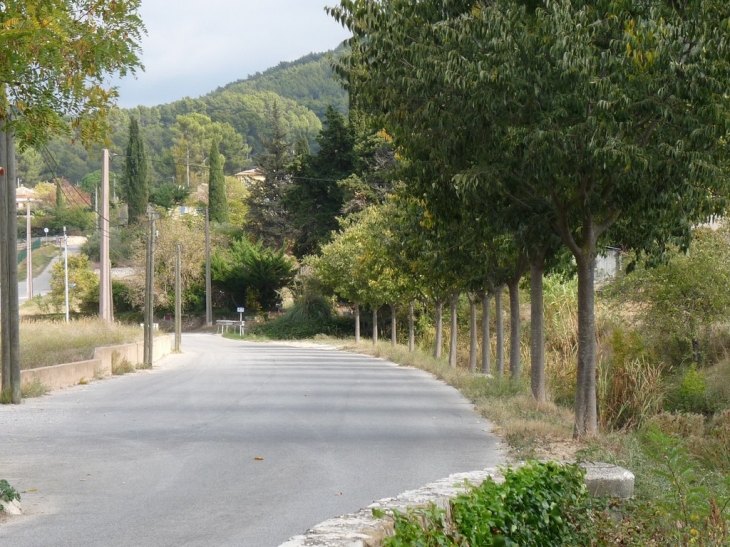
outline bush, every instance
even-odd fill
[[[707,383],[703,373],[697,369],[696,365],[693,364],[686,368],[679,381],[669,391],[665,408],[670,411],[702,414],[707,415],[711,414],[716,410],[716,406],[714,402],[709,399],[707,392]]]
[[[20,500],[20,494],[3,478],[0,482],[0,513],[4,510],[2,502],[11,502],[15,500]]]
[[[354,330],[354,319],[349,317],[339,317],[333,314],[331,303],[324,297],[320,295],[310,296],[305,295],[297,299],[292,307],[280,317],[272,321],[254,327],[249,331],[253,334],[259,334],[275,339],[298,339],[311,338],[319,334],[334,336],[340,336],[351,334]]]
[[[553,462],[543,463],[532,461],[517,469],[506,469],[504,484],[497,484],[491,478],[452,501],[452,524],[447,522],[446,513],[432,505],[425,510],[414,509],[406,513],[395,512],[395,536],[385,540],[385,547],[420,546],[449,546],[466,545],[483,547],[517,545],[521,547],[542,547],[550,545],[590,545],[588,531],[590,503],[584,483],[584,470],[575,465],[563,465]],[[383,514],[375,512],[376,517]]]

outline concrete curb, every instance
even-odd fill
[[[490,477],[497,482],[504,481],[501,472],[498,468],[490,468],[480,471],[454,474],[416,490],[406,492],[394,498],[386,498],[377,501],[365,509],[325,521],[315,526],[304,534],[295,536],[283,543],[278,547],[381,547],[385,538],[393,535],[393,522],[388,519],[376,519],[372,514],[372,509],[379,509],[388,512],[395,509],[404,512],[409,508],[424,507],[432,503],[448,512],[450,507],[450,500],[465,491],[465,481],[477,486]],[[595,496],[608,496],[626,498],[633,496],[634,476],[630,471],[614,465],[602,463],[581,463],[586,470],[585,482],[589,492]]]
[[[18,500],[7,501],[0,499],[0,506],[2,506],[2,512],[8,515],[16,516],[22,514],[22,508]]]

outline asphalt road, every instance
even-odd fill
[[[374,500],[398,494],[457,472],[474,470],[503,463],[503,454],[489,424],[473,413],[471,405],[454,390],[421,371],[400,367],[382,360],[325,349],[236,342],[208,334],[183,335],[183,354],[168,356],[153,370],[70,388],[17,406],[0,406],[0,475],[21,491],[25,514],[0,525],[0,545],[19,547],[213,546],[272,547],[322,521],[366,506]]]

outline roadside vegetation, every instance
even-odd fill
[[[62,321],[42,321],[30,323],[21,323],[20,335],[21,343],[21,369],[25,370],[58,364],[92,359],[95,347],[116,345],[142,340],[142,330],[138,325],[110,324],[97,318],[74,319],[68,324]]]
[[[391,344],[389,312],[378,328],[381,339],[376,345],[369,339],[354,344],[352,311],[336,314],[323,295],[307,297],[327,312],[304,314],[301,300],[280,317],[252,330],[258,338],[283,339],[305,338],[426,370],[462,392],[508,444],[513,461],[539,459],[602,461],[622,466],[636,474],[636,499],[611,505],[609,517],[605,506],[590,506],[598,524],[592,530],[591,542],[579,545],[727,545],[730,519],[730,371],[730,315],[724,302],[727,285],[724,266],[730,258],[730,230],[698,228],[688,253],[673,249],[665,262],[655,267],[640,266],[603,285],[598,293],[597,312],[599,359],[597,387],[601,435],[574,440],[573,404],[577,343],[577,301],[575,280],[570,274],[549,276],[544,286],[547,401],[536,401],[531,390],[529,368],[514,379],[494,361],[489,375],[470,371],[469,300],[462,296],[457,306],[457,367],[450,366],[447,355],[435,358],[436,327],[431,310],[420,305],[414,322],[416,343],[413,352],[407,347],[408,315],[396,313],[396,345]],[[490,311],[490,355],[496,360],[496,306],[493,301]],[[331,335],[328,324],[334,314],[350,329],[347,336]],[[524,327],[520,350],[523,360],[530,360],[529,328]],[[522,321],[529,322],[529,293],[525,294],[521,309]],[[372,333],[371,310],[363,314],[363,333]],[[450,347],[450,331],[443,332],[442,348]],[[418,516],[437,522],[440,515],[431,513]],[[509,332],[511,320],[507,316],[502,329]],[[400,526],[415,533],[403,519]],[[310,281],[305,286],[316,289],[319,285]],[[631,254],[621,258],[630,264]],[[451,322],[448,310],[443,322]]]

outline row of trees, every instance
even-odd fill
[[[422,283],[421,294],[430,295],[438,309],[461,290],[471,294],[472,306],[507,285],[512,309],[511,374],[519,375],[519,279],[529,270],[532,278],[532,388],[539,399],[545,391],[541,376],[541,286],[543,273],[557,262],[564,248],[572,255],[578,273],[579,327],[575,435],[595,434],[597,426],[594,297],[594,262],[602,241],[618,243],[657,261],[670,243],[689,244],[691,225],[724,208],[728,188],[727,143],[730,99],[727,94],[730,6],[718,0],[700,0],[681,3],[606,0],[570,2],[499,0],[486,4],[470,0],[408,2],[343,0],[329,12],[352,31],[351,50],[336,66],[348,85],[353,103],[388,131],[400,159],[395,177],[405,185],[394,211],[371,214],[387,219],[389,228],[378,228],[382,240],[395,248],[389,263],[411,281]],[[376,251],[371,264],[364,250],[357,262],[337,274],[350,280],[362,268],[372,268],[365,286],[337,286],[343,296],[376,306],[389,300],[388,287],[398,285],[393,274],[378,275],[386,269]],[[333,245],[344,245],[356,228],[348,227]],[[414,289],[398,287],[401,300],[407,300]]]

